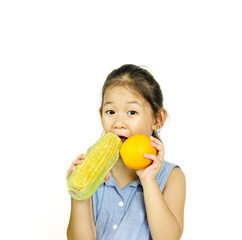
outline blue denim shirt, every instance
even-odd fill
[[[138,178],[122,189],[121,190],[111,175],[110,179],[99,187],[93,196],[93,206],[94,214],[97,236],[97,240],[146,240],[152,239],[151,237],[147,219],[143,194],[143,189],[140,181]],[[173,168],[178,166],[174,164],[164,161],[161,169],[157,177],[157,181],[162,192],[168,177]]]

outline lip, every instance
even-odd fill
[[[122,143],[124,143],[124,141],[125,141],[129,138],[123,135],[112,132],[115,134],[121,139]]]
[[[118,137],[121,139],[122,143],[124,143],[127,139],[127,137],[121,136]]]

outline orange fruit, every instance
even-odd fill
[[[157,155],[157,150],[153,147],[151,145],[151,140],[147,135],[141,134],[137,134],[128,138],[121,146],[120,150],[120,154],[126,166],[132,169],[141,169],[146,167],[152,163],[152,160],[148,159],[147,159],[142,155],[147,154],[152,154]]]

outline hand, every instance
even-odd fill
[[[66,177],[67,180],[68,178],[72,172],[76,169],[77,165],[81,165],[82,164],[84,159],[86,158],[86,154],[82,154],[78,155],[76,159],[72,162],[70,167],[67,172]],[[111,173],[112,172],[109,172],[104,179],[102,183],[103,183],[109,180]]]
[[[153,161],[152,164],[145,168],[138,170],[136,170],[136,172],[139,177],[141,181],[149,179],[155,180],[161,168],[163,163],[164,153],[164,146],[162,142],[156,138],[152,136],[150,137],[152,141],[151,144],[151,145],[158,150],[157,155],[149,154],[144,154],[144,157]]]
[[[66,179],[69,177],[72,172],[76,169],[77,165],[79,165],[83,162],[82,159],[83,161],[86,157],[86,154],[82,154],[78,155],[76,159],[72,162],[70,167],[67,172],[66,177]]]

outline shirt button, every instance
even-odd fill
[[[113,228],[114,230],[117,229],[117,225],[113,225]]]
[[[119,202],[119,206],[121,207],[125,204],[123,202]]]

